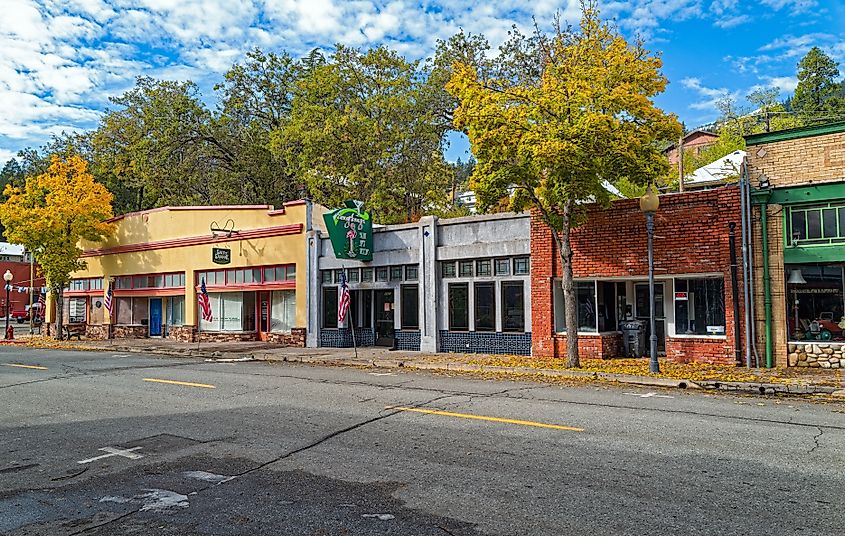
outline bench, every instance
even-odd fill
[[[85,334],[86,329],[84,325],[65,325],[64,330],[66,335],[66,339],[69,340],[74,337],[81,341],[81,337]]]

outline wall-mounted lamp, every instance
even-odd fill
[[[765,175],[761,175],[759,179],[759,188],[762,189],[768,189],[770,186],[770,182],[767,176]]]

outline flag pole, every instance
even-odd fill
[[[352,337],[354,353],[354,356],[356,360],[358,359],[356,338],[355,333],[355,328],[353,314],[353,310],[351,298],[351,290],[349,290],[349,318],[350,326]]]

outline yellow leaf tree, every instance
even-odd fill
[[[537,31],[530,37],[517,33],[499,49],[498,74],[482,77],[469,65],[456,63],[446,88],[459,102],[454,115],[455,127],[467,132],[477,164],[469,181],[482,209],[496,204],[513,189],[510,201],[512,210],[533,209],[548,226],[558,247],[563,270],[562,286],[565,306],[568,366],[579,367],[577,329],[570,230],[583,222],[585,202],[609,202],[609,195],[602,183],[623,180],[642,185],[668,172],[657,141],[678,138],[681,129],[676,117],[654,106],[653,97],[664,90],[667,82],[661,73],[662,61],[644,48],[643,42],[628,43],[615,27],[601,20],[594,2],[584,2],[579,27],[563,29],[559,23],[550,35]]]
[[[50,167],[42,174],[26,178],[23,188],[7,185],[4,193],[8,200],[0,206],[0,220],[5,228],[5,237],[10,242],[22,245],[33,254],[43,273],[57,304],[56,337],[62,339],[63,315],[63,290],[69,282],[71,273],[85,268],[85,262],[80,259],[82,251],[79,245],[81,240],[99,241],[113,232],[115,226],[107,221],[112,217],[112,194],[102,185],[96,182],[88,171],[87,161],[78,156],[70,156],[64,159],[53,155]]]

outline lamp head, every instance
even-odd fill
[[[807,284],[800,269],[793,269],[790,271],[790,275],[787,282],[790,284]]]
[[[3,276],[3,277],[6,282],[7,283],[11,282],[13,278],[13,274],[7,269]]]
[[[659,197],[652,182],[648,186],[646,191],[640,199],[640,208],[643,213],[655,213],[659,207]]]

